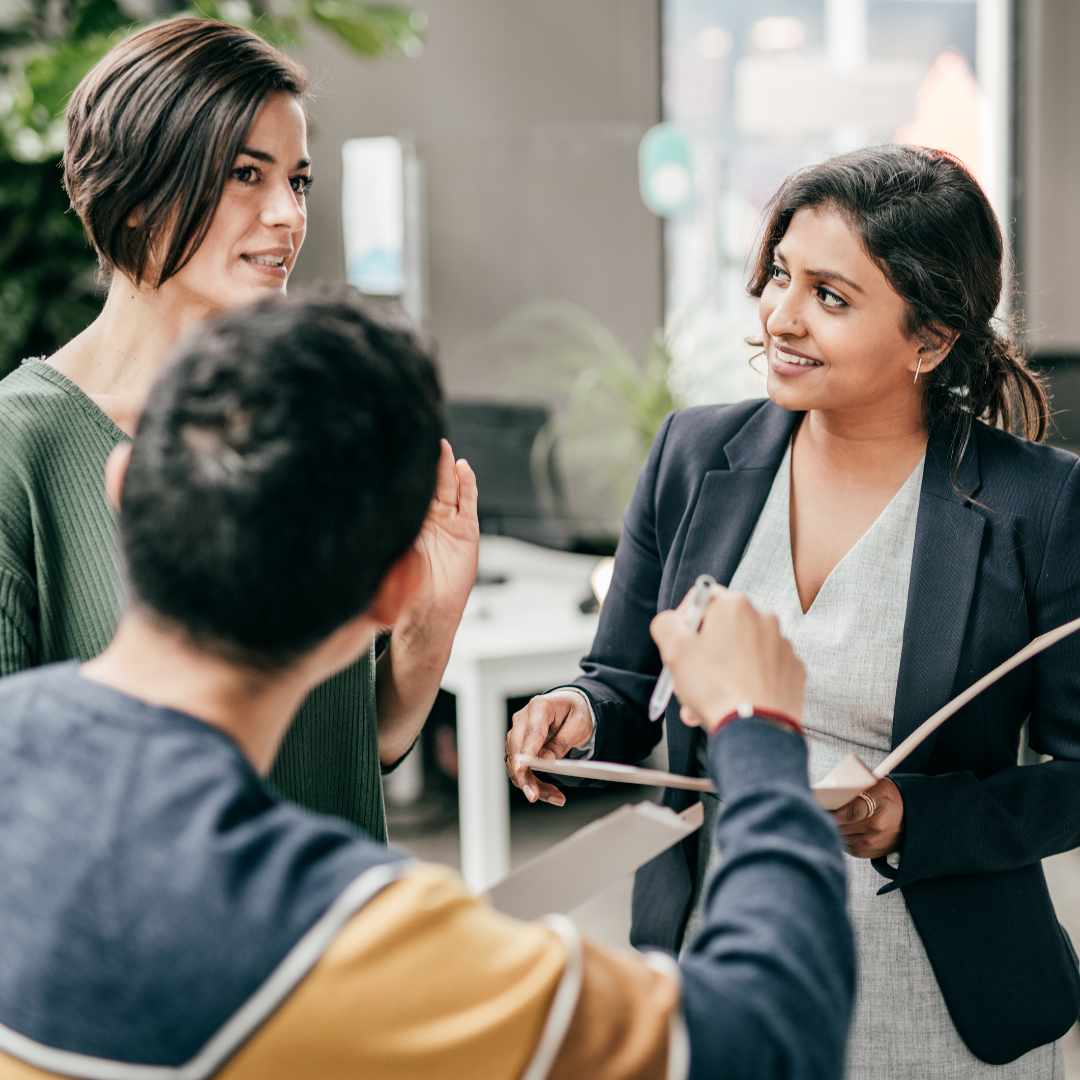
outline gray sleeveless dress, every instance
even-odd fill
[[[804,615],[796,588],[790,544],[790,447],[779,469],[764,508],[730,585],[762,609],[774,612],[808,672],[803,720],[808,737],[811,781],[819,780],[852,750],[872,769],[889,753],[923,465],[919,465],[873,525],[829,575],[809,610]],[[899,891],[876,895],[886,881],[867,860],[846,857],[850,913],[854,926],[859,963],[856,1005],[848,1049],[847,1078],[858,1080],[1065,1080],[1060,1044],[1048,1044],[1005,1066],[990,1066],[973,1055],[956,1032],[921,941]],[[706,796],[706,826],[699,834],[711,850],[700,850],[697,895],[684,941],[690,942],[700,925],[702,886],[722,857],[710,843],[718,800]],[[704,761],[704,739],[700,740],[699,765]]]

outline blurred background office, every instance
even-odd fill
[[[1080,5],[1071,0],[421,0],[397,9],[339,0],[202,0],[200,12],[256,25],[290,46],[316,77],[310,141],[315,164],[308,237],[293,282],[348,279],[366,292],[403,304],[439,345],[454,446],[479,472],[484,545],[478,582],[439,704],[419,749],[388,782],[392,836],[423,854],[458,862],[477,888],[588,819],[644,792],[574,793],[565,811],[508,802],[499,738],[510,712],[530,694],[569,678],[591,635],[624,505],[656,427],[672,407],[762,396],[765,384],[745,339],[756,327],[756,305],[745,296],[746,261],[765,203],[781,179],[798,165],[858,146],[893,140],[935,146],[955,153],[984,184],[1014,253],[1003,315],[1017,319],[1034,358],[1051,377],[1056,412],[1052,441],[1080,450],[1080,109]],[[57,167],[65,96],[126,25],[182,9],[182,0],[0,0],[0,374],[26,355],[51,351],[91,320],[103,295],[77,221],[66,209]],[[1072,853],[1046,863],[1061,916],[1080,940],[1080,860]],[[627,883],[577,916],[611,941],[625,941]]]

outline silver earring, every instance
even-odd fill
[[[920,355],[915,375],[914,382],[918,383],[917,382],[921,368],[922,357]]]

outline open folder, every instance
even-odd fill
[[[924,741],[950,717],[1009,672],[1080,629],[1080,619],[1075,619],[1040,635],[950,701],[920,725],[889,754],[873,771],[854,754],[849,754],[825,777],[811,787],[817,800],[824,809],[831,811],[841,808],[893,771]],[[715,792],[715,787],[710,780],[620,764],[592,760],[544,759],[517,754],[516,760],[534,770],[553,774],[618,782]]]
[[[531,920],[546,914],[567,913],[700,828],[704,813],[702,803],[696,803],[681,814],[651,802],[643,802],[636,805],[627,804],[582,828],[521,867],[493,886],[486,895],[496,909],[520,919]]]

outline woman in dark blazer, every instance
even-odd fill
[[[789,515],[797,620],[811,612],[851,553],[878,539],[891,513],[906,590],[895,625],[880,627],[895,643],[895,667],[881,666],[890,704],[878,761],[929,715],[1037,635],[1080,615],[1080,461],[1041,444],[1048,410],[1041,388],[992,322],[1001,291],[1002,241],[988,201],[966,170],[943,153],[895,146],[857,152],[803,171],[787,181],[775,199],[750,291],[760,297],[771,400],[679,411],[664,422],[637,484],[594,646],[574,687],[534,699],[515,719],[507,751],[562,756],[576,746],[602,760],[633,762],[646,756],[662,735],[645,710],[661,664],[647,630],[652,615],[677,604],[702,572],[727,585],[759,547],[769,505]],[[1060,643],[1007,676],[950,719],[890,776],[836,815],[849,849],[853,916],[893,903],[918,933],[896,939],[883,965],[865,926],[860,940],[862,1013],[856,1012],[849,1076],[1061,1077],[1060,1039],[1080,1013],[1077,956],[1054,914],[1039,859],[1080,845],[1080,635]],[[678,951],[701,883],[699,839],[692,837],[642,868],[635,884],[632,940]],[[672,701],[666,716],[670,768],[683,775],[698,772],[699,736]],[[519,767],[511,775],[531,799],[563,800],[555,787]],[[1025,720],[1032,749],[1053,759],[1035,766],[1017,766],[1018,749]],[[940,991],[947,1030],[929,1030],[923,1003]],[[873,571],[855,586],[872,612],[884,587]],[[663,803],[681,811],[697,796],[667,789]],[[834,740],[827,708],[818,722],[820,741]],[[807,657],[808,691],[825,677]],[[890,982],[908,997],[886,1007]],[[895,299],[875,289],[878,272]],[[897,516],[907,490],[911,512]],[[928,984],[911,974],[922,963]]]

